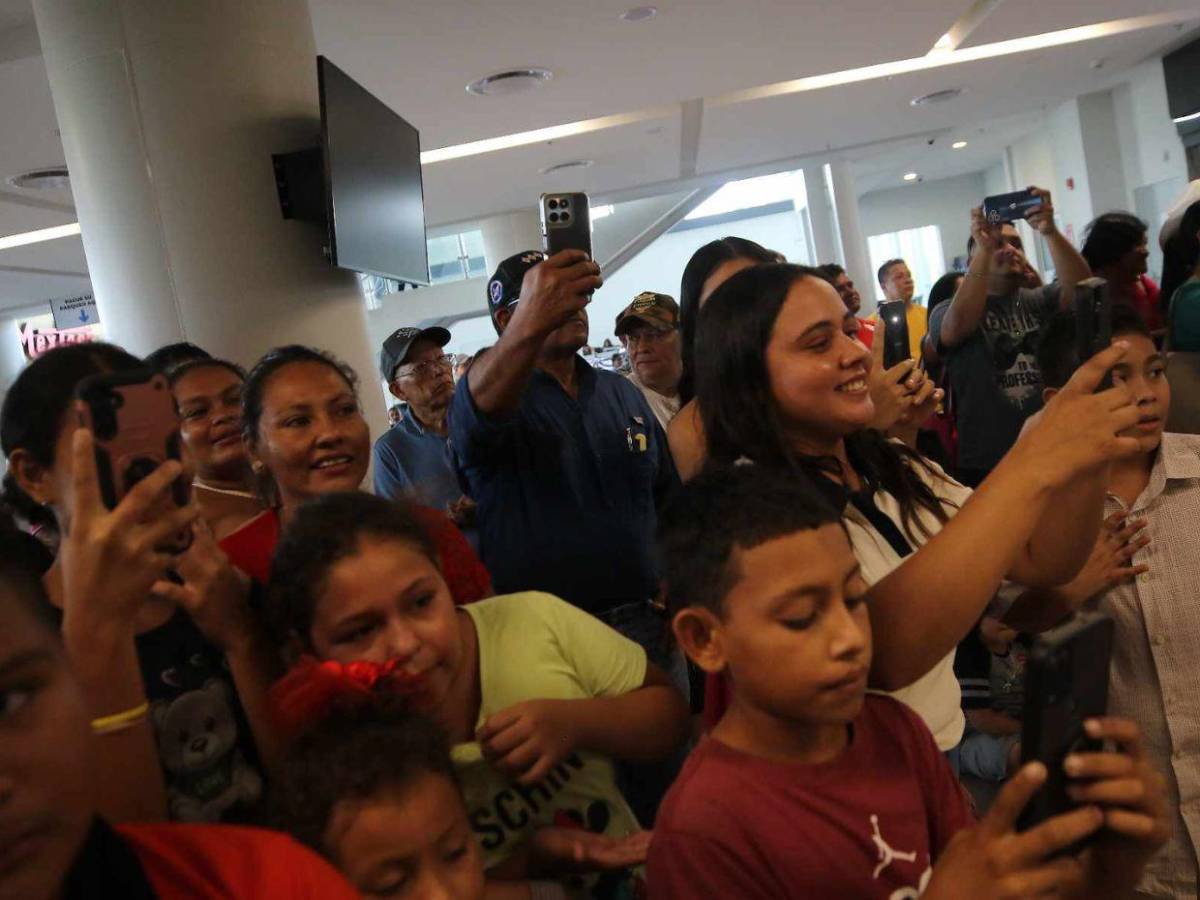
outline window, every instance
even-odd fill
[[[470,231],[433,237],[427,240],[431,284],[436,284],[456,281],[486,275],[486,269],[482,233],[479,228]]]
[[[940,230],[937,226],[925,226],[896,232],[868,237],[868,246],[873,276],[884,262],[897,258],[902,259],[907,263],[916,285],[914,299],[923,305],[923,299],[935,281],[944,273],[945,267]],[[883,301],[885,297],[877,279],[873,279],[876,301]]]

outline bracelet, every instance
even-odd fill
[[[970,272],[963,273],[963,277],[968,278],[974,278],[982,280],[986,280],[991,276],[987,275],[982,275]]]
[[[127,730],[135,726],[145,719],[149,711],[149,701],[144,701],[140,704],[127,710],[92,720],[91,725],[94,734],[101,735],[115,733]]]

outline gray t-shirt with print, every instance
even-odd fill
[[[1026,419],[1042,407],[1042,377],[1034,355],[1044,326],[1060,305],[1061,287],[1056,283],[1036,289],[1019,288],[1015,294],[987,297],[985,313],[976,332],[957,347],[947,348],[940,340],[942,323],[951,303],[942,303],[930,316],[930,334],[935,336],[936,346],[945,363],[954,402],[958,433],[958,465],[964,469],[991,470],[1014,444]]]

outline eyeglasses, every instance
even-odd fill
[[[658,343],[666,340],[675,332],[674,328],[661,330],[646,328],[635,331],[631,331],[626,334],[625,338],[628,345],[636,343]]]
[[[395,378],[408,377],[414,377],[419,380],[427,380],[433,377],[441,371],[448,370],[452,368],[455,357],[451,354],[446,354],[434,359],[414,364],[404,369],[397,370]]]

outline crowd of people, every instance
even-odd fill
[[[7,462],[0,527],[0,898],[154,897],[657,898],[1195,898],[1200,866],[1200,707],[1190,681],[1200,648],[1193,584],[1200,575],[1200,437],[1164,432],[1171,401],[1167,354],[1200,350],[1200,182],[1163,227],[1163,290],[1147,274],[1147,224],[1122,211],[1097,217],[1078,250],[1057,228],[1049,192],[1028,216],[1055,267],[1047,284],[1030,263],[1019,232],[970,210],[967,270],[946,272],[920,301],[909,265],[894,258],[877,271],[882,294],[905,305],[911,358],[885,368],[880,325],[841,266],[801,267],[753,241],[731,236],[698,248],[681,275],[679,297],[638,293],[612,324],[632,368],[627,376],[587,364],[588,305],[604,274],[582,251],[523,252],[501,262],[486,288],[496,343],[466,360],[447,353],[449,330],[402,327],[382,343],[379,374],[399,403],[391,427],[372,442],[354,371],[317,347],[270,348],[249,371],[185,343],[139,358],[109,343],[57,347],[27,365],[3,399],[0,444]],[[1032,641],[1085,609],[1114,619],[1108,715],[1083,723],[1102,751],[1069,753],[1063,764],[1074,808],[1027,828],[1021,813],[1054,772],[1021,754],[1024,666]],[[96,436],[79,421],[75,390],[90,375],[164,376],[178,413],[181,460],[165,460],[109,508],[96,462]],[[1112,345],[1080,359],[1073,306],[1076,284],[1099,274],[1113,297]]]

